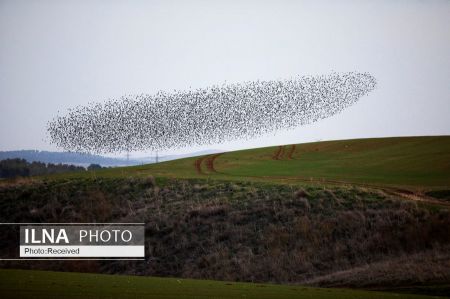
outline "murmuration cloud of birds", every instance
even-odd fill
[[[126,96],[116,100],[109,100],[103,103],[91,104],[70,109],[66,115],[56,117],[48,123],[48,132],[52,143],[65,150],[95,153],[111,153],[150,150],[164,150],[198,145],[215,144],[240,139],[250,139],[282,129],[287,129],[315,122],[336,114],[355,103],[362,97],[374,89],[376,85],[376,79],[368,73],[348,72],[317,76],[303,76],[285,80],[259,81],[208,87],[194,90],[167,92],[161,91],[153,95]]]

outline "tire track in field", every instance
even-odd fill
[[[282,157],[284,153],[284,146],[278,146],[278,147],[273,156],[272,157],[273,160],[280,160]]]
[[[218,153],[220,154],[215,154],[207,157],[206,160],[206,166],[209,172],[217,173],[217,171],[214,166],[214,162],[216,158],[223,154],[224,153]]]
[[[288,155],[287,153],[287,157],[289,160],[293,160],[294,158],[293,159],[293,154],[294,154],[296,149],[296,145],[294,143],[289,150]]]
[[[199,158],[195,160],[194,165],[195,169],[198,174],[206,175],[207,174],[202,167],[202,163],[205,164],[207,172],[212,173],[218,173],[218,172],[215,168],[214,163],[215,159],[224,153],[219,153],[214,155],[204,156]]]
[[[204,174],[201,167],[202,162],[205,158],[206,157],[201,157],[197,159],[196,159],[194,163],[194,166],[196,170],[197,174]]]

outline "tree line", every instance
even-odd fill
[[[16,159],[8,159],[0,160],[0,177],[5,178],[24,177],[40,175],[61,173],[82,171],[99,169],[103,168],[98,164],[90,164],[87,168],[80,166],[64,164],[58,164],[38,162],[37,161],[29,162],[24,159],[14,158]]]

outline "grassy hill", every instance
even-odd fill
[[[287,177],[296,178],[335,180],[349,182],[417,186],[446,186],[450,184],[450,137],[414,137],[410,138],[390,138],[345,140],[300,144],[293,146],[284,146],[279,149],[269,148],[237,152],[222,156],[217,159],[216,168],[232,175],[243,176]],[[277,151],[282,150],[280,154],[276,157]]]
[[[184,178],[212,178],[228,180],[259,180],[273,182],[286,182],[293,183],[298,182],[340,184],[360,184],[401,187],[409,189],[435,189],[446,188],[450,186],[450,136],[434,136],[432,137],[405,137],[364,139],[329,141],[271,147],[237,151],[140,166],[104,170],[96,172],[95,176],[117,177],[153,175],[159,177]],[[93,174],[68,174],[63,177],[89,176]]]
[[[128,276],[70,273],[14,270],[0,270],[0,290],[4,299],[13,298],[84,298],[164,298],[168,299],[193,298],[217,298],[230,299],[234,298],[261,299],[315,298],[319,299],[334,298],[354,299],[359,298],[379,298],[383,299],[396,298],[400,299],[407,298],[433,298],[433,297],[414,295],[351,290],[345,289],[326,289],[284,285],[242,283],[170,278],[156,278]]]

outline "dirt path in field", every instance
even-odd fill
[[[287,153],[287,158],[290,160],[295,159],[293,158],[293,154],[294,154],[296,149],[296,145],[294,143],[289,150],[288,155]]]

